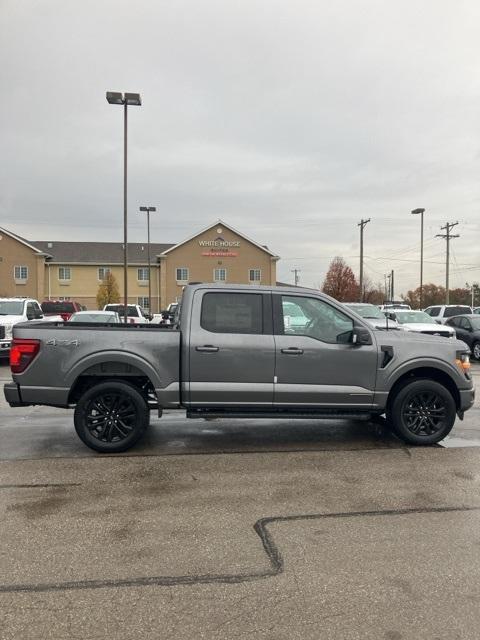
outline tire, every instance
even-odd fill
[[[116,453],[128,450],[142,437],[149,423],[149,408],[143,395],[132,385],[126,382],[108,381],[94,386],[87,390],[81,397],[76,406],[74,416],[75,429],[79,437],[89,448],[102,453]]]
[[[455,402],[449,390],[440,383],[426,379],[419,379],[411,382],[400,388],[392,398],[387,413],[387,419],[391,427],[398,437],[410,445],[432,445],[442,440],[451,430],[454,424],[456,416],[456,407]]]
[[[480,342],[478,341],[477,341],[473,343],[472,348],[472,352],[473,358],[477,360],[477,361],[480,360]]]

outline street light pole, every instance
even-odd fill
[[[424,239],[423,241],[424,235],[424,216],[425,208],[418,208],[411,211],[412,214],[416,215],[421,214],[421,241],[420,264],[420,297],[419,295],[420,303],[420,310],[423,306],[423,251]]]
[[[151,300],[151,270],[150,247],[150,212],[156,212],[156,207],[150,207],[142,206],[138,208],[142,212],[147,212],[147,243],[148,265],[148,288],[149,310],[149,314],[152,315]]]
[[[141,98],[140,94],[134,93],[106,92],[106,98],[109,104],[120,105],[124,106],[124,183],[123,187],[124,195],[124,211],[123,215],[124,237],[123,249],[124,259],[124,322],[128,323],[128,230],[127,197],[127,144],[128,122],[127,120],[128,106],[141,106]]]
[[[359,285],[359,301],[363,302],[364,297],[363,284],[363,240],[364,228],[371,219],[370,218],[366,220],[362,219],[361,222],[356,225],[360,227],[360,264]]]

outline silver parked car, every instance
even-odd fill
[[[83,323],[92,323],[115,324],[121,323],[118,313],[111,311],[90,311],[80,311],[72,314],[68,322]]]
[[[376,306],[372,304],[362,303],[346,303],[346,306],[354,311],[363,318],[371,325],[378,329],[398,329],[398,325],[396,321],[388,317]]]
[[[407,311],[396,311],[386,312],[390,318],[398,323],[402,330],[438,336],[454,338],[456,334],[455,330],[451,327],[446,325],[440,326],[437,323],[433,322],[431,317],[426,312],[413,310]]]

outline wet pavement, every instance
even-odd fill
[[[161,420],[154,418],[146,440],[132,451],[120,456],[101,456],[85,448],[74,432],[71,411],[41,407],[11,409],[0,399],[0,640],[97,639],[227,640],[231,639],[306,640],[477,640],[480,623],[480,419],[478,403],[440,447],[411,448],[369,423],[356,421],[186,420],[182,412],[167,412]],[[8,369],[1,367],[0,377],[8,378]]]
[[[146,436],[135,448],[128,452],[127,456],[146,455],[229,453],[281,451],[351,450],[406,447],[388,429],[384,429],[375,424],[359,420],[294,420],[186,419],[185,411],[165,411],[161,420],[151,411],[151,424]],[[1,392],[0,397],[0,436],[1,442],[0,459],[17,459],[79,456],[87,457],[100,455],[86,448],[77,437],[73,425],[73,411],[46,407],[9,408]],[[480,395],[477,394],[475,406],[466,413],[463,422],[457,419],[453,432],[437,446],[451,447],[480,446]],[[0,365],[0,386],[11,379],[8,367]],[[480,363],[473,365],[474,378],[480,381]]]

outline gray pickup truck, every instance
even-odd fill
[[[409,444],[436,444],[450,432],[456,419],[472,406],[474,398],[468,347],[461,341],[399,331],[376,330],[352,310],[314,290],[298,288],[199,284],[186,286],[173,330],[151,325],[84,326],[65,323],[25,324],[15,326],[10,361],[14,382],[5,385],[5,397],[11,406],[44,405],[75,408],[74,421],[77,434],[88,447],[101,452],[124,452],[140,439],[149,424],[149,410],[186,409],[189,418],[223,417],[246,418],[372,418],[386,414],[387,422],[398,436]]]

